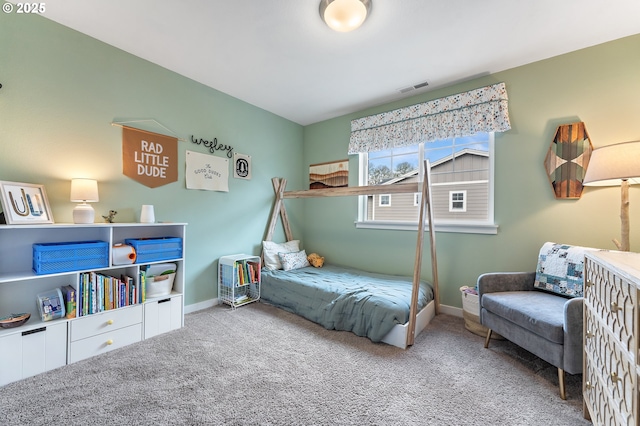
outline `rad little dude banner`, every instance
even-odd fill
[[[123,126],[123,174],[151,188],[157,187],[177,181],[178,174],[177,163],[178,156],[177,151],[177,138],[163,135]]]

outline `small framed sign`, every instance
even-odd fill
[[[36,184],[14,182],[0,181],[0,191],[2,206],[5,218],[6,224],[27,224],[54,223],[44,186]]]
[[[251,156],[249,155],[235,153],[233,154],[234,160],[234,178],[250,180],[251,178]]]

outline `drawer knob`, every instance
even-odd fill
[[[593,331],[587,330],[586,334],[586,338],[591,338],[595,337],[595,333],[591,332]]]
[[[594,283],[590,281],[586,281],[586,287],[591,287],[595,284]]]
[[[113,319],[109,319],[108,321],[107,319],[107,324],[110,325],[112,325],[114,323]]]
[[[591,381],[586,381],[585,383],[585,387],[588,391],[589,390],[593,388],[593,385],[589,382]]]
[[[616,302],[612,302],[611,305],[611,310],[614,312],[621,310],[622,310],[622,307],[617,304]]]
[[[612,381],[614,384],[618,381],[620,381],[622,380],[615,371],[610,374],[610,377]]]
[[[113,344],[113,340],[112,339],[108,339],[110,340],[107,340],[106,344],[108,345],[112,345]]]

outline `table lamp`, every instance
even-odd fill
[[[620,251],[630,251],[629,228],[629,184],[640,184],[640,141],[634,141],[609,145],[593,150],[589,164],[583,182],[583,186],[621,186],[621,241],[613,240]]]
[[[92,206],[87,203],[100,201],[98,192],[97,181],[92,179],[77,178],[71,180],[70,202],[80,202],[73,210],[73,223],[80,224],[94,223],[95,212]]]

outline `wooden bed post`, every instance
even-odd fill
[[[412,294],[408,327],[406,338],[406,345],[410,346],[414,344],[419,292],[420,287],[423,244],[424,240],[425,214],[425,206],[426,208],[428,217],[433,278],[432,284],[434,293],[435,314],[439,314],[439,306],[438,283],[437,266],[435,244],[435,232],[433,224],[433,213],[431,196],[430,177],[430,167],[427,159],[424,162],[424,181],[422,187],[422,192],[419,217],[417,243],[416,247],[413,280]]]
[[[286,179],[280,179],[280,184],[277,183],[277,179],[272,179],[274,190],[276,194],[276,199],[280,199],[280,203],[279,212],[281,217],[282,223],[284,229],[286,240],[289,241],[293,240],[293,235],[291,231],[288,216],[285,205],[283,200],[286,183]],[[276,215],[276,221],[277,219],[277,213]]]
[[[429,225],[430,248],[432,268],[432,283],[434,295],[435,307],[435,314],[438,315],[440,306],[439,297],[439,283],[437,263],[435,233],[433,208],[433,203],[431,189],[430,164],[425,160],[426,178],[425,184],[427,185],[426,191],[427,195],[427,209]]]
[[[291,241],[293,238],[289,223],[287,212],[283,201],[285,188],[287,183],[286,179],[272,178],[272,182],[275,194],[275,198],[268,228],[264,240],[267,241],[272,241],[279,215],[281,217],[284,230],[287,241]]]

